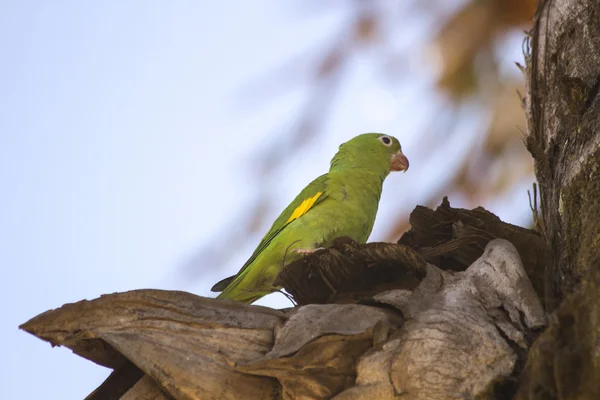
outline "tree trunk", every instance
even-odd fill
[[[600,103],[598,93],[600,85],[600,3],[595,0],[547,0],[540,3],[527,57],[527,80],[528,84],[527,111],[528,130],[527,145],[535,161],[536,175],[540,186],[541,202],[541,217],[537,228],[546,238],[550,255],[547,276],[546,304],[553,309],[567,294],[571,293],[592,267],[600,262]]]
[[[535,161],[536,175],[540,186],[541,212],[536,225],[545,239],[549,254],[545,284],[545,304],[550,311],[558,307],[550,327],[538,340],[532,349],[518,397],[522,399],[595,399],[600,397],[600,99],[598,93],[600,85],[600,2],[596,0],[547,0],[540,3],[526,56],[528,92],[526,102],[528,128],[527,145]]]

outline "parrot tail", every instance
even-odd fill
[[[238,288],[237,285],[231,284],[215,298],[220,299],[228,299],[237,301],[246,304],[250,304],[265,296],[267,293],[250,291]]]

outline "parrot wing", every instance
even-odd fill
[[[224,279],[216,283],[210,290],[214,292],[222,292],[233,280],[247,269],[258,256],[286,226],[295,220],[300,218],[321,202],[327,197],[327,173],[317,178],[304,188],[300,193],[284,210],[275,221],[267,233],[260,242],[250,257],[237,274]]]

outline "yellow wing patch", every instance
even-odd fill
[[[309,198],[305,200],[295,209],[290,217],[286,222],[286,225],[294,220],[299,218],[303,215],[314,205],[317,200],[322,194],[324,192],[317,192],[314,196]]]

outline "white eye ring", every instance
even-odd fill
[[[383,135],[385,136],[380,136],[378,139],[386,146],[390,147],[391,146],[393,142],[391,138],[388,136],[387,136]]]

